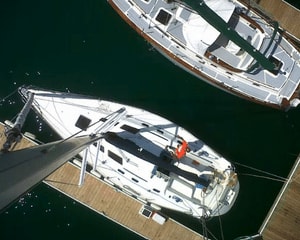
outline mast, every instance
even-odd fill
[[[197,0],[185,0],[192,9],[193,9],[204,19],[212,26],[226,37],[244,50],[256,60],[258,64],[262,66],[265,69],[270,71],[274,70],[276,66],[263,54],[255,48],[247,41],[243,38],[233,29],[218,15],[211,9],[206,5],[204,0],[199,1]],[[250,70],[253,70],[253,65],[252,67]]]
[[[62,165],[98,140],[104,137],[101,133],[96,135],[91,135],[80,137],[74,137],[61,141],[61,140],[45,144],[19,150],[4,153],[0,152],[0,212],[2,212],[7,206],[33,187]]]
[[[34,97],[33,93],[29,93],[27,102],[26,103],[20,113],[19,113],[17,118],[12,128],[8,128],[6,129],[5,134],[7,139],[3,146],[1,150],[3,152],[8,152],[13,143],[17,142],[22,138],[21,129],[24,124],[24,123],[29,112],[33,101],[33,97]]]

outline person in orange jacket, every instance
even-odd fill
[[[183,158],[186,154],[186,153],[188,150],[189,149],[188,144],[184,139],[182,139],[182,143],[178,145],[175,151],[175,156],[176,154],[177,159],[179,159]]]

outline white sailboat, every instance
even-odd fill
[[[251,101],[276,108],[287,110],[300,104],[300,54],[295,44],[290,40],[295,39],[280,28],[277,23],[267,18],[259,10],[246,5],[236,0],[111,0],[107,1],[125,21],[161,53],[175,64],[204,81],[214,86],[233,94]]]
[[[209,217],[225,214],[232,208],[239,191],[239,183],[233,165],[203,142],[179,126],[162,117],[145,110],[126,105],[81,95],[46,90],[30,87],[23,87],[18,90],[23,98],[27,99],[29,95],[33,95],[32,108],[48,125],[64,139],[69,137],[76,133],[78,136],[87,134],[91,136],[95,133],[103,134],[103,138],[90,146],[84,153],[84,158],[92,169],[92,173],[124,192],[155,208],[165,208],[191,215],[196,218]],[[86,131],[80,132],[80,128]]]

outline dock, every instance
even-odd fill
[[[198,233],[188,228],[176,221],[162,214],[158,210],[146,208],[143,202],[124,193],[113,187],[102,179],[90,173],[86,172],[84,183],[80,186],[78,185],[80,173],[80,168],[71,162],[67,162],[46,178],[44,183],[57,190],[101,215],[132,231],[146,239],[164,240],[168,239],[177,240],[203,240],[203,237]],[[18,150],[38,144],[24,136],[19,143],[15,146],[13,150]],[[4,125],[0,123],[0,145],[2,146],[5,140],[4,131]],[[146,215],[141,213],[146,211]]]
[[[300,221],[300,153],[289,175],[288,179],[282,188],[276,199],[258,233],[263,237],[264,240],[282,240],[286,239],[291,240],[299,240],[300,232],[300,227],[299,229]]]
[[[300,232],[299,224],[300,226],[300,154],[299,154],[292,169],[291,170],[287,180],[279,193],[263,223],[259,230],[258,239],[260,235],[265,240],[299,240]],[[300,29],[298,25],[300,21],[300,10],[294,7],[285,1],[283,0],[253,0],[252,2],[256,3],[260,9],[279,23],[282,28],[294,37],[300,47]],[[241,0],[248,5],[249,0]]]
[[[282,240],[286,239],[293,240],[298,240],[300,235],[300,227],[299,229],[300,221],[300,154],[299,154],[286,182],[282,188],[264,221],[259,231],[259,235],[265,240]],[[300,38],[300,29],[298,25],[300,21],[300,11],[283,0],[257,0],[256,2],[264,9],[273,16],[274,19],[279,22],[281,27],[298,39]]]
[[[263,12],[264,12],[274,20],[278,22],[282,28],[282,29],[286,31],[296,38],[300,40],[300,31],[299,27],[300,17],[300,10],[294,7],[285,1],[283,0],[241,0],[243,3],[253,5],[254,8],[256,4]]]

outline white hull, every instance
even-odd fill
[[[212,85],[235,95],[257,103],[286,110],[299,105],[300,101],[299,89],[300,85],[300,53],[276,25],[272,25],[257,12],[250,11],[247,7],[238,1],[222,0],[186,0],[182,1],[168,0],[107,0],[111,5],[125,21],[166,57],[178,66],[197,77]],[[236,33],[239,37],[230,39],[226,34],[231,35],[225,30],[215,28],[212,23],[206,20],[205,11],[199,14],[190,8],[187,4],[198,7],[205,4],[218,16],[224,21],[228,31]]]
[[[129,194],[147,203],[162,208],[166,208],[185,213],[197,218],[221,215],[229,211],[234,203],[239,191],[239,183],[233,167],[230,162],[225,159],[200,140],[182,128],[164,118],[144,110],[125,105],[74,94],[23,88],[20,92],[25,99],[29,91],[34,93],[33,109],[40,116],[63,138],[67,138],[80,130],[75,124],[80,116],[90,120],[93,126],[78,134],[81,135],[96,133],[100,129],[104,135],[103,139],[88,148],[87,155],[87,160],[93,171],[100,175],[108,182]],[[183,142],[183,138],[188,144],[189,150],[179,161],[166,149],[176,148],[178,144]],[[115,122],[111,120],[114,116],[119,116]],[[108,124],[112,121],[111,125],[103,128],[104,124]],[[119,110],[126,108],[124,112]]]

